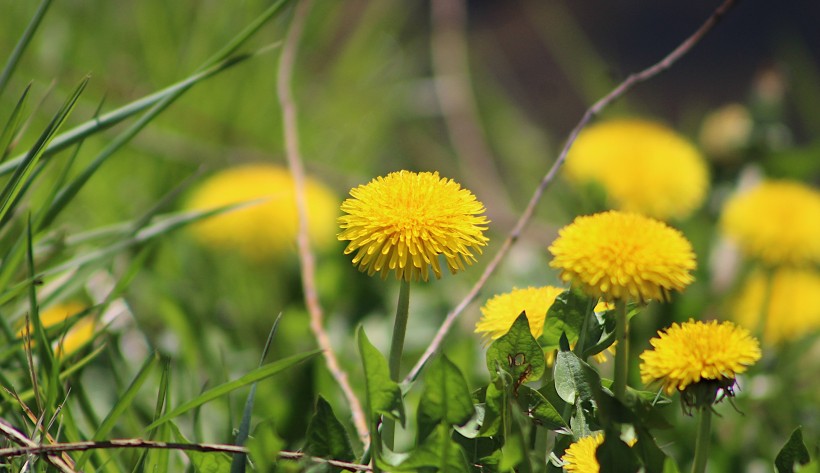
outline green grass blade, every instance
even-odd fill
[[[206,391],[198,397],[184,403],[171,411],[159,419],[147,426],[145,430],[149,430],[217,398],[221,397],[235,390],[250,384],[279,373],[297,364],[314,357],[319,354],[322,350],[315,350],[291,356],[284,359],[276,361],[256,369],[233,381],[227,382]]]
[[[251,420],[257,383],[254,383],[251,387],[243,411],[243,416],[236,437],[234,444],[238,446],[244,446],[249,436]],[[259,367],[261,368],[272,344],[272,341],[282,317],[281,312],[275,320],[264,347],[260,360]],[[244,473],[246,470],[246,454],[234,454],[231,464],[231,473]]]
[[[114,427],[122,415],[129,409],[135,398],[139,390],[152,372],[159,359],[158,355],[154,354],[147,359],[134,379],[126,390],[119,398],[117,402],[101,424],[94,435],[92,440],[97,441],[104,440]],[[85,451],[76,463],[76,467],[79,471],[87,461],[92,453],[92,451]]]
[[[47,11],[50,5],[52,0],[43,0],[29,23],[23,33],[11,54],[2,72],[0,72],[0,95],[1,97],[17,65],[25,50],[29,44]]]
[[[12,143],[15,136],[19,131],[22,120],[22,112],[26,103],[31,86],[30,82],[25,88],[12,111],[0,137],[0,161],[4,161],[13,148]]]
[[[46,148],[62,125],[70,114],[88,82],[89,78],[85,77],[69,98],[54,116],[49,124],[23,159],[18,162],[11,177],[0,194],[0,221],[4,220],[7,213],[11,212],[18,201],[18,198],[28,178],[31,174]]]
[[[208,68],[221,61],[227,58],[236,51],[265,24],[275,16],[283,6],[291,0],[279,0],[261,14],[250,24],[230,41],[221,49],[207,60],[204,63],[199,69]]]
[[[132,102],[113,111],[90,120],[67,131],[55,137],[43,152],[43,157],[49,157],[66,148],[81,141],[89,136],[111,127],[173,96],[178,96],[194,85],[221,72],[241,63],[254,55],[250,54],[227,59],[206,69],[200,71],[181,81],[152,94]],[[25,154],[18,156],[0,165],[0,176],[7,174],[18,167],[25,158]]]

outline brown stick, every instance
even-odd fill
[[[328,335],[323,326],[323,311],[319,301],[315,280],[315,258],[310,247],[308,228],[308,216],[305,192],[305,174],[299,147],[299,138],[296,107],[291,90],[291,80],[298,43],[311,4],[310,0],[298,2],[281,52],[277,82],[277,91],[283,114],[283,129],[287,161],[294,180],[294,188],[299,223],[297,242],[305,304],[310,316],[310,327],[324,356],[329,371],[341,388],[350,407],[355,427],[361,441],[366,449],[370,438],[365,415],[360,403],[347,379],[347,375],[339,364]]]
[[[555,178],[569,151],[581,131],[603,109],[624,95],[636,85],[652,78],[670,67],[693,48],[724,16],[736,4],[737,0],[725,0],[699,28],[668,55],[653,65],[637,73],[632,74],[610,92],[587,109],[579,122],[570,133],[565,144],[557,158],[537,187],[523,213],[494,257],[485,269],[482,275],[462,301],[448,314],[428,348],[403,381],[407,383],[412,382],[432,355],[437,351],[455,320],[468,305],[474,301],[489,278],[509,251],[531,219],[535,209],[545,191]]]

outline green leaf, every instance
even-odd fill
[[[665,461],[664,461],[662,473],[680,473],[677,463],[671,457],[667,457]]]
[[[197,397],[189,401],[184,403],[150,424],[144,430],[150,430],[170,420],[213,400],[223,396],[235,390],[279,373],[297,364],[305,361],[319,354],[322,350],[314,350],[308,352],[291,356],[256,369],[233,381],[227,382],[208,390]]]
[[[259,472],[274,471],[273,466],[279,459],[277,453],[284,448],[284,441],[278,436],[272,423],[268,421],[257,425],[254,430],[253,435],[249,438],[247,446],[249,450],[251,459]]]
[[[345,428],[335,416],[330,404],[320,395],[317,400],[315,412],[309,423],[306,436],[305,453],[313,456],[350,462],[354,460],[353,450]]]
[[[591,401],[600,394],[601,388],[600,378],[596,371],[570,351],[558,351],[554,371],[555,388],[561,399],[570,404],[575,404],[577,398],[583,402]]]
[[[636,453],[641,460],[644,466],[646,471],[651,472],[660,471],[664,469],[668,459],[667,455],[660,449],[651,433],[645,428],[641,426],[635,426],[637,441],[631,450]]]
[[[788,441],[776,456],[775,465],[778,473],[793,473],[795,470],[795,465],[805,465],[809,463],[810,459],[809,452],[803,440],[802,431],[802,427],[798,427],[792,433]]]
[[[557,296],[554,302],[547,312],[542,336],[543,346],[546,351],[558,348],[558,343],[562,333],[565,333],[569,341],[573,343],[577,340],[585,317],[592,304],[588,297],[576,293],[571,290],[567,290]]]
[[[600,466],[600,473],[633,473],[638,471],[640,467],[634,452],[628,445],[619,438],[616,431],[605,433],[604,441],[596,450],[596,457]]]
[[[501,384],[500,379],[488,385],[485,392],[485,397],[483,422],[478,435],[485,436],[494,436],[502,432],[502,423],[504,419],[508,417],[507,408],[506,392],[503,386],[499,387],[498,384]]]
[[[435,468],[438,473],[466,473],[470,471],[468,467],[464,453],[459,445],[450,439],[450,427],[445,424],[440,424],[422,445],[411,451],[406,459],[396,466],[384,465],[385,470],[402,472],[407,471],[415,472],[425,468]]]
[[[517,387],[528,381],[540,379],[546,368],[546,362],[543,350],[531,333],[526,313],[522,312],[513,324],[508,333],[493,342],[487,350],[486,361],[489,372],[494,374],[498,367],[511,374],[513,378],[514,393],[517,391]]]
[[[37,10],[12,51],[0,75],[0,94],[1,96],[10,79],[25,50],[30,43],[46,12],[47,12],[52,0],[42,0]]]
[[[187,450],[183,452],[189,458],[197,473],[229,473],[231,466],[231,458],[228,454],[221,452],[199,452],[192,450]],[[189,444],[191,442],[182,434],[177,426],[172,422],[166,424],[170,427],[176,442]]]
[[[475,412],[470,392],[465,379],[460,369],[442,354],[441,357],[434,359],[426,369],[424,376],[425,384],[419,403],[418,414],[418,438],[419,444],[431,432],[439,421],[444,420],[447,424],[461,426],[467,423],[473,416]]]
[[[532,389],[527,386],[520,386],[517,400],[519,405],[524,413],[533,420],[536,425],[544,427],[551,430],[556,430],[564,428],[568,428],[568,426],[558,411],[539,391]]]
[[[405,419],[404,408],[399,385],[390,379],[388,364],[383,355],[370,343],[362,326],[358,331],[358,345],[363,364],[367,397],[372,421],[379,415],[385,415],[395,420],[404,426]]]

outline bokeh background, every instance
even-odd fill
[[[308,174],[325,185],[340,204],[350,188],[397,169],[436,170],[470,188],[489,209],[491,245],[473,269],[414,288],[405,366],[413,364],[446,314],[463,297],[501,242],[584,110],[626,76],[657,61],[700,25],[718,2],[468,1],[465,20],[471,85],[477,128],[468,137],[481,151],[476,155],[459,153],[451,140],[435,91],[436,70],[433,41],[430,3],[394,1],[315,1],[300,46],[293,87],[298,107],[302,152]],[[659,328],[690,317],[728,318],[732,297],[746,267],[716,251],[720,239],[715,225],[724,200],[742,180],[765,176],[796,179],[815,186],[820,175],[820,3],[748,0],[741,2],[704,41],[670,70],[636,89],[605,112],[604,117],[639,116],[667,124],[700,147],[711,168],[711,194],[700,210],[686,220],[673,222],[693,242],[700,262],[697,283],[667,306],[652,305],[634,330],[637,350]],[[116,399],[118,387],[105,382],[121,363],[134,370],[153,349],[167,356],[177,372],[175,398],[191,397],[209,383],[231,379],[255,367],[270,326],[278,314],[284,314],[271,359],[315,348],[304,308],[294,246],[271,257],[206,247],[189,231],[179,231],[154,246],[125,294],[124,321],[103,338],[117,354],[86,367],[80,382],[96,386],[99,414]],[[27,83],[32,83],[32,128],[41,127],[77,83],[89,73],[90,82],[69,122],[70,127],[184,78],[269,4],[265,2],[166,1],[115,2],[55,2],[0,101],[0,119],[4,119]],[[221,170],[251,163],[284,164],[281,111],[276,95],[278,51],[274,49],[193,88],[102,167],[56,223],[54,231],[70,235],[136,218],[187,178],[193,183],[175,200],[174,209],[183,209],[199,183]],[[817,381],[804,376],[817,371],[818,347],[811,339],[783,349],[765,363],[737,402],[743,416],[722,405],[714,452],[715,471],[764,471],[793,428],[801,424],[816,438],[819,427]],[[530,285],[558,284],[545,249],[561,226],[601,205],[560,178],[549,190],[527,232],[447,340],[445,350],[465,372],[472,387],[486,380],[481,342],[473,332],[479,306],[492,294]],[[319,289],[333,343],[355,383],[361,376],[352,333],[362,322],[376,345],[386,350],[399,284],[360,274],[342,253],[344,245],[331,238],[317,248]],[[287,448],[299,448],[317,392],[325,395],[345,418],[345,402],[319,359],[261,384],[256,421],[272,423]],[[192,437],[202,441],[228,441],[241,413],[242,394],[204,410],[209,421],[192,421]],[[36,7],[33,2],[0,1],[0,51],[8,56]],[[680,459],[689,457],[694,420],[683,417],[675,431],[660,434],[661,445]],[[77,167],[89,162],[123,126],[86,140],[77,156]],[[255,48],[282,41],[290,14],[267,26],[253,41]],[[730,106],[741,115],[742,136],[733,142],[720,141],[737,127],[737,113],[724,120],[708,118]],[[110,263],[109,275],[118,276],[131,255],[124,254]],[[93,300],[88,285],[78,288],[74,298]],[[293,216],[285,205],[268,223]],[[32,207],[46,191],[45,185],[32,191]],[[57,169],[48,169],[44,181],[56,179]],[[135,435],[127,424],[117,434]],[[21,147],[35,139],[25,135]]]

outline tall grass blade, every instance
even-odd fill
[[[22,113],[30,91],[31,86],[30,82],[25,88],[12,111],[0,137],[0,162],[4,161],[11,152],[14,146],[12,142],[19,131],[22,120]]]
[[[314,357],[319,354],[322,350],[314,350],[291,356],[256,369],[233,381],[227,382],[206,391],[199,396],[182,404],[146,427],[146,431],[152,429],[170,420],[213,400],[223,396],[237,389],[279,373],[295,365]]]
[[[29,44],[47,11],[52,1],[53,0],[43,0],[15,46],[0,75],[0,97],[1,97],[11,77],[25,50]]]

